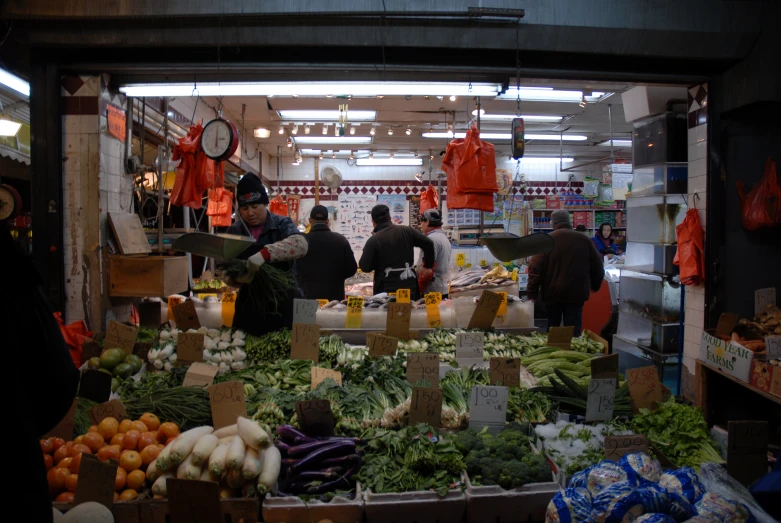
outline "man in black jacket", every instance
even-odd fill
[[[358,266],[365,272],[374,271],[374,293],[393,292],[400,288],[409,288],[412,301],[419,299],[418,278],[414,269],[414,246],[423,250],[423,267],[420,273],[430,279],[434,276],[432,270],[435,259],[434,243],[425,235],[409,226],[394,225],[391,220],[389,208],[385,205],[377,205],[370,211],[374,227],[373,236],[367,240]]]
[[[355,274],[357,265],[354,254],[348,241],[345,237],[330,230],[329,225],[328,211],[326,207],[321,205],[315,205],[310,213],[310,230],[306,237],[308,244],[307,256],[296,261],[296,277],[306,299],[313,299],[344,300],[344,281]]]

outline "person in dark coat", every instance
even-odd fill
[[[15,468],[15,481],[19,480],[21,498],[13,497],[23,508],[25,519],[38,522],[51,522],[53,515],[45,465],[39,439],[54,428],[69,412],[76,394],[80,375],[74,364],[48,301],[41,287],[42,280],[30,260],[17,249],[7,228],[0,221],[0,272],[10,276],[5,283],[6,299],[0,300],[0,324],[3,334],[3,345],[9,354],[34,354],[34,373],[9,372],[15,385],[8,384],[6,389],[13,392],[7,403],[11,409],[9,417],[19,431],[13,459],[25,465]]]
[[[228,228],[227,233],[244,236],[252,235],[256,242],[241,254],[237,259],[247,260],[247,267],[252,275],[267,262],[281,271],[292,272],[295,260],[306,256],[308,246],[305,238],[290,218],[273,214],[267,208],[269,201],[267,193],[260,179],[251,173],[242,177],[237,186],[237,199],[240,217]],[[286,327],[291,328],[293,320],[293,299],[303,297],[298,287],[288,292],[284,300],[279,305],[279,314],[264,314],[256,309],[248,294],[246,282],[242,283],[238,293],[232,327],[257,336]]]
[[[374,293],[393,292],[400,288],[410,289],[411,300],[419,300],[418,277],[414,268],[414,246],[423,250],[423,260],[421,274],[426,279],[430,280],[433,276],[433,267],[435,259],[434,243],[425,235],[409,226],[392,224],[389,207],[381,204],[373,207],[371,215],[374,228],[373,235],[366,242],[359,263],[361,270],[365,272],[374,271]]]
[[[623,251],[619,249],[612,235],[613,230],[611,225],[608,223],[603,223],[596,232],[592,239],[597,250],[601,254],[605,255],[622,254]]]
[[[558,210],[552,213],[552,224],[554,231],[549,234],[556,241],[553,250],[533,257],[529,265],[528,294],[531,299],[540,300],[544,303],[550,327],[561,326],[573,326],[575,337],[581,334],[583,305],[590,298],[590,293],[599,291],[604,277],[603,263],[592,241],[586,236],[572,229],[568,211]]]
[[[355,274],[357,270],[357,264],[351,247],[347,239],[343,235],[330,231],[329,224],[328,211],[326,207],[321,205],[315,205],[310,213],[310,230],[306,237],[308,244],[308,251],[306,256],[296,262],[296,277],[305,297],[311,299],[343,300],[345,293],[344,281]]]

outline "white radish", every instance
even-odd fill
[[[161,475],[157,468],[157,460],[153,460],[147,467],[146,474],[146,479],[151,482],[154,482]]]
[[[256,478],[262,470],[264,450],[257,451],[249,446],[246,451],[244,462],[242,466],[242,475],[246,480],[250,480]]]
[[[185,479],[196,480],[200,478],[201,474],[201,467],[193,464],[192,459],[192,453],[184,459],[178,467],[176,475],[177,479]]]
[[[173,366],[171,362],[169,361],[164,364],[163,368],[166,372],[170,372],[172,370]]]
[[[244,479],[240,469],[232,469],[228,471],[225,477],[225,482],[229,487],[234,488],[241,488],[244,484]]]
[[[239,370],[243,369],[245,365],[243,361],[234,361],[230,366],[232,370]]]
[[[219,439],[229,436],[233,436],[237,434],[237,424],[232,424],[234,425],[229,425],[216,430],[212,433]]]
[[[219,483],[220,478],[216,476],[214,476],[208,467],[203,467],[201,475],[199,479],[201,481],[210,481]]]
[[[202,465],[208,461],[210,455],[219,443],[219,438],[213,434],[205,434],[197,442],[194,447],[191,454],[193,464],[198,466]]]
[[[175,474],[168,472],[158,478],[154,483],[152,487],[152,492],[156,495],[164,497],[168,496],[167,495],[167,489],[166,480],[169,478],[175,478]]]
[[[226,436],[222,438],[219,439],[219,444],[226,444],[230,445],[231,441],[232,442],[235,435],[234,433],[234,435]]]
[[[174,465],[171,461],[170,456],[173,443],[171,443],[164,448],[158,455],[156,462],[156,467],[159,473],[168,471]],[[176,439],[172,441],[176,442]]]
[[[195,445],[200,438],[205,435],[213,433],[213,428],[210,426],[201,426],[189,430],[179,435],[173,443],[170,458],[171,462],[175,465],[177,465],[183,461],[185,457],[191,453]]]
[[[241,469],[246,454],[245,443],[239,435],[234,436],[229,446],[227,456],[227,465],[228,469]]]
[[[281,465],[281,455],[278,449],[272,445],[265,450],[262,471],[258,478],[257,486],[260,495],[264,495],[272,490],[278,479]]]
[[[229,443],[221,443],[213,451],[209,458],[208,468],[214,476],[221,477],[226,468],[227,453],[229,448]]]
[[[158,357],[160,359],[167,359],[173,354],[174,350],[174,345],[172,344],[167,344],[162,350],[159,354]]]
[[[237,421],[238,434],[244,441],[247,445],[257,450],[261,450],[270,446],[271,442],[269,435],[263,430],[257,422],[240,416]]]
[[[158,359],[153,362],[154,367],[158,370],[162,370],[164,366],[164,364],[162,360]]]

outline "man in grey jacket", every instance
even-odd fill
[[[442,294],[443,299],[448,298],[449,270],[452,247],[450,242],[442,228],[443,223],[440,210],[434,209],[428,209],[421,214],[420,221],[421,230],[427,237],[433,241],[435,250],[435,257],[433,278],[427,281],[423,276],[419,279],[419,283],[421,294],[434,292],[438,292]],[[421,253],[418,260],[417,267],[422,267],[422,260],[423,254]]]

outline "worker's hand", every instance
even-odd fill
[[[421,268],[420,270],[419,277],[420,277],[425,280],[429,280],[433,279],[433,269],[429,268]]]
[[[259,269],[265,262],[262,253],[259,252],[249,257],[245,264],[246,270],[247,271],[240,275],[235,279],[242,284],[250,283]]]

